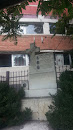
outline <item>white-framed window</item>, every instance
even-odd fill
[[[66,65],[70,65],[70,55],[67,53],[59,53],[61,54],[57,53],[59,54],[55,54],[55,57],[56,65],[61,66]]]
[[[17,66],[28,66],[29,64],[29,59],[28,55],[22,54],[13,54],[12,57],[12,67]]]
[[[64,65],[64,59],[63,54],[55,54],[56,65],[60,66]]]

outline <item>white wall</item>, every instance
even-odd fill
[[[44,16],[40,15],[38,15],[38,18],[22,18],[18,21],[21,22],[49,22],[56,23],[58,20],[54,18],[52,19],[48,18],[44,18]]]
[[[49,23],[44,23],[43,28],[43,33],[47,35],[48,34],[50,34]]]
[[[15,72],[24,71],[29,70],[29,66],[21,66],[23,67],[19,66],[21,67],[0,67],[0,76],[6,76],[6,71]]]

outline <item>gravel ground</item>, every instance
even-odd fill
[[[31,121],[29,122],[24,125],[12,127],[3,129],[1,130],[53,130],[47,125],[49,124],[45,121]]]

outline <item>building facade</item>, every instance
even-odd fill
[[[30,3],[29,6],[26,7],[26,10],[22,10],[23,16],[19,21],[21,37],[18,37],[18,44],[16,45],[14,45],[14,41],[8,41],[10,40],[2,41],[2,34],[0,37],[0,76],[5,76],[7,71],[14,72],[13,74],[16,73],[15,77],[18,74],[15,72],[19,72],[19,76],[21,70],[21,76],[24,70],[25,71],[29,71],[29,75],[28,79],[23,77],[20,82],[20,76],[19,77],[17,83],[19,80],[19,84],[24,87],[26,99],[24,100],[22,100],[22,110],[26,108],[24,107],[29,107],[32,109],[33,113],[33,120],[46,120],[45,114],[48,110],[48,107],[51,102],[50,94],[55,94],[57,91],[57,79],[62,71],[64,71],[67,69],[69,70],[73,62],[73,58],[69,52],[69,50],[72,50],[73,48],[73,41],[70,41],[70,38],[65,36],[65,33],[63,37],[61,34],[56,34],[56,36],[52,38],[54,31],[55,26],[53,26],[53,23],[55,23],[58,21],[58,17],[54,18],[55,17],[52,17],[51,13],[47,16],[42,16],[40,13],[37,17],[36,15],[37,7],[38,2],[32,2],[34,3]]]

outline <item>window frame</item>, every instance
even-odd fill
[[[71,60],[71,55],[67,53],[55,53],[55,64],[56,62],[56,55],[63,55],[63,62],[64,63],[63,66],[71,65],[72,59]],[[64,55],[67,54],[68,54],[69,62],[69,64],[65,64],[65,56]],[[56,63],[56,65],[57,65],[57,64]],[[59,65],[58,64],[58,66],[59,66]]]
[[[25,65],[17,66],[14,65],[14,56],[17,55],[21,55],[21,54],[12,54],[12,67],[24,67],[29,66],[29,58],[27,54],[22,54],[23,55],[25,55],[26,64]]]

